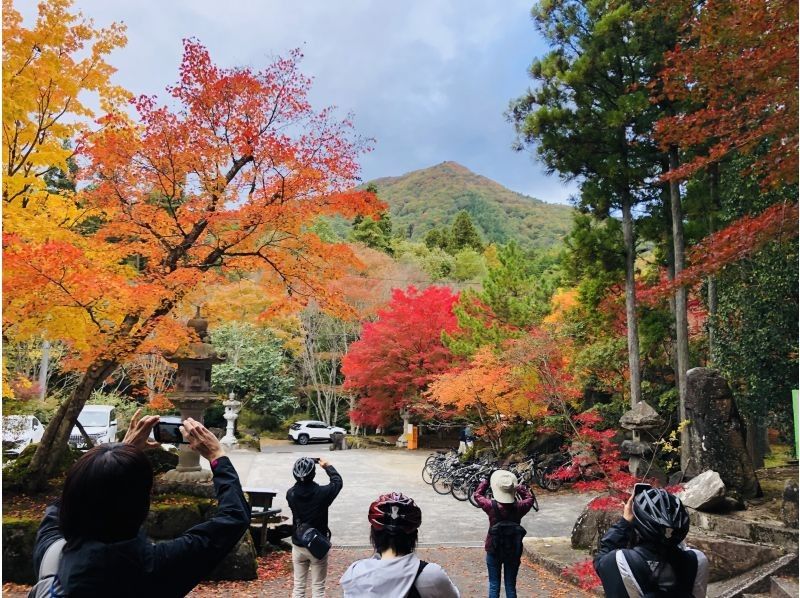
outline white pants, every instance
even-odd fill
[[[464,454],[468,449],[472,448],[474,444],[473,441],[460,441],[459,443],[458,454]]]
[[[311,576],[311,594],[312,598],[325,598],[325,587],[327,574],[328,554],[320,560],[314,557],[307,548],[297,546],[292,544],[292,556],[294,579],[294,585],[292,598],[305,598],[306,594],[306,585],[309,569]]]

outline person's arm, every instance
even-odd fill
[[[250,508],[243,493],[237,473],[215,436],[202,425],[189,418],[185,421],[181,431],[189,441],[189,445],[212,463],[213,481],[218,501],[217,510],[211,519],[193,527],[176,539],[155,544],[153,548],[153,563],[156,585],[163,596],[184,596],[226,556],[248,530],[250,522]]]
[[[341,476],[333,466],[324,458],[320,458],[318,463],[325,471],[329,478],[329,484],[324,487],[327,489],[327,499],[328,505],[332,503],[341,491],[343,486],[343,481]]]
[[[523,516],[529,512],[533,505],[533,496],[529,488],[523,484],[519,484],[516,489],[516,494],[521,497],[516,501],[516,511],[520,517]]]
[[[485,477],[479,484],[474,493],[473,498],[480,508],[488,512],[488,510],[492,508],[492,502],[485,495],[486,491],[489,487],[489,480]]]
[[[633,497],[631,496],[625,505],[622,518],[608,530],[601,540],[598,552],[594,559],[594,568],[603,585],[606,596],[627,596],[617,562],[618,551],[625,548],[629,545],[633,528],[632,522],[634,518],[632,505]]]
[[[34,575],[38,580],[39,571],[43,557],[47,549],[56,541],[64,537],[59,528],[59,501],[57,501],[46,508],[44,516],[37,532],[33,553]]]

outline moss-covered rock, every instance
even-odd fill
[[[23,490],[30,464],[32,460],[38,444],[31,444],[23,450],[15,460],[3,468],[2,477],[2,488],[4,492],[18,492]],[[69,446],[62,455],[55,472],[54,477],[60,477],[84,454],[79,450]]]
[[[207,579],[211,580],[222,581],[253,580],[257,578],[257,563],[255,546],[251,534],[247,531],[234,548],[210,574]]]
[[[214,508],[214,500],[189,496],[171,496],[164,497],[151,503],[150,511],[145,521],[144,526],[147,535],[154,539],[159,540],[176,538],[192,527],[206,520]]]
[[[35,582],[33,560],[32,556],[37,531],[41,520],[30,518],[20,518],[4,517],[2,521],[2,540],[3,544],[2,565],[2,581],[23,584],[31,584]]]

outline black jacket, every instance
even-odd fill
[[[630,522],[622,518],[605,534],[600,543],[600,549],[594,559],[594,567],[602,582],[605,595],[612,598],[637,598],[641,596],[661,596],[705,598],[708,579],[708,562],[704,554],[700,551],[681,546],[673,556],[671,565],[657,548],[643,544],[628,548],[631,542],[634,528]]]
[[[304,523],[316,529],[330,538],[331,532],[328,526],[328,509],[343,487],[343,482],[341,477],[331,464],[324,468],[330,480],[329,484],[322,486],[313,481],[296,482],[294,486],[287,491],[286,499],[293,516],[293,529],[295,530],[300,523]],[[294,544],[298,545],[295,539],[293,534],[292,540]]]
[[[66,595],[72,598],[109,596],[128,597],[168,598],[184,596],[225,557],[249,528],[250,520],[250,509],[244,497],[236,471],[227,456],[218,459],[213,472],[213,480],[219,504],[217,511],[211,519],[193,527],[176,539],[154,544],[146,538],[143,531],[134,539],[108,544],[96,541],[84,541],[65,547],[58,570],[58,580]],[[44,553],[53,542],[62,537],[58,524],[58,504],[48,506],[38,531],[34,551],[34,564],[37,575]]]

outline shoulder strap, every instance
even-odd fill
[[[498,521],[501,520],[501,516],[497,505],[497,501],[494,499],[492,499],[492,505],[494,512],[495,515]]]
[[[64,546],[66,542],[65,538],[60,538],[50,545],[45,552],[40,565],[38,579],[40,580],[46,577],[56,575],[61,559]]]
[[[428,564],[425,560],[420,560],[416,574],[412,583],[412,587],[406,596],[406,598],[421,598],[421,595],[416,587],[416,583],[420,575],[424,569]]]

